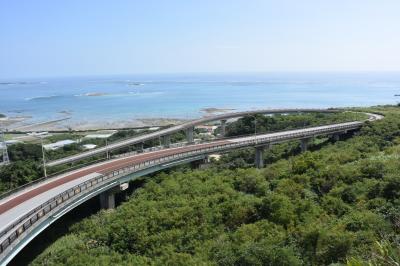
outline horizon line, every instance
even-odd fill
[[[50,75],[27,76],[5,77],[0,77],[0,81],[7,81],[19,79],[23,80],[30,79],[44,79],[73,78],[98,77],[115,77],[119,76],[123,77],[132,76],[162,76],[191,75],[198,76],[205,75],[240,75],[263,74],[359,74],[378,73],[395,74],[400,73],[400,70],[278,70],[274,71],[214,71],[210,72],[208,71],[174,72],[148,72],[126,73],[95,74],[84,74]]]

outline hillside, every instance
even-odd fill
[[[253,155],[251,149],[230,153],[204,170],[179,169],[170,173],[160,173],[135,192],[129,199],[115,210],[103,211],[71,227],[70,233],[57,241],[42,253],[32,264],[37,265],[210,265],[327,265],[333,263],[360,265],[370,262],[376,265],[387,265],[391,259],[399,261],[398,235],[400,231],[400,167],[398,160],[400,153],[400,109],[396,107],[374,109],[385,114],[385,119],[365,126],[357,135],[338,142],[318,138],[309,152],[298,154],[298,143],[278,144],[266,155],[267,167],[260,170],[252,168],[249,162]]]

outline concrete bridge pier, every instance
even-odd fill
[[[338,133],[336,133],[332,135],[333,140],[336,142],[340,140],[340,134]]]
[[[136,151],[139,152],[143,152],[144,147],[144,143],[142,141],[141,143],[137,143],[136,146]]]
[[[171,136],[169,135],[164,135],[166,136],[162,136],[162,145],[167,148],[169,148],[171,143]]]
[[[108,191],[106,191],[100,194],[100,205],[101,209],[114,209],[115,207],[115,196],[114,192]]]
[[[270,144],[265,144],[267,145],[257,146],[255,148],[255,164],[257,168],[263,168],[264,166],[264,161],[263,157],[265,149],[269,149],[270,148]]]
[[[194,141],[194,127],[189,127],[188,129],[187,127],[185,134],[186,132],[186,138],[188,143],[193,143]]]
[[[301,139],[301,152],[306,152],[308,150],[308,146],[311,139],[312,138],[304,138],[306,139]]]
[[[126,190],[129,186],[129,183],[123,183],[118,186],[112,188],[108,190],[103,192],[99,195],[100,199],[100,205],[101,209],[114,209],[115,207],[115,194],[121,191],[122,191]]]
[[[225,120],[222,120],[220,121],[221,125],[221,133],[220,133],[223,138],[226,134],[226,124],[227,120],[223,119]]]
[[[200,169],[200,167],[208,162],[208,160],[206,157],[205,159],[201,159],[194,161],[193,160],[190,164],[192,169]]]

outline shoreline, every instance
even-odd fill
[[[26,132],[41,131],[58,132],[81,131],[85,131],[108,130],[112,129],[116,130],[129,129],[137,129],[153,127],[162,127],[180,124],[188,121],[192,119],[174,118],[163,118],[159,117],[149,118],[137,118],[118,120],[113,120],[103,121],[95,120],[89,121],[85,120],[77,121],[73,121],[72,116],[65,117],[39,122],[28,122],[33,116],[20,116],[10,117],[6,116],[0,118],[0,127],[4,129],[8,132]],[[199,109],[200,117],[204,117],[214,115],[235,111],[237,109],[231,108],[220,108],[211,107]]]
[[[6,117],[0,119],[0,127],[4,129],[7,132],[30,132],[39,131],[58,132],[81,131],[92,131],[116,129],[116,130],[129,129],[140,129],[152,127],[162,127],[179,124],[188,121],[187,119],[167,118],[149,118],[125,120],[95,121],[84,121],[70,122],[70,117],[63,118],[34,123],[28,123],[26,120],[30,118],[23,117],[19,118],[15,117]]]
[[[88,121],[84,120],[78,121],[73,121],[71,116],[39,122],[29,122],[28,120],[32,118],[32,116],[26,115],[27,116],[4,117],[0,117],[0,126],[6,133],[24,133],[46,131],[55,133],[70,132],[81,132],[107,130],[117,130],[144,129],[154,127],[164,127],[181,124],[196,118],[185,119],[183,118],[164,118],[160,117],[146,118],[136,118],[117,120],[108,120],[104,121],[96,120]],[[199,110],[201,114],[198,118],[211,116],[230,112],[234,112],[238,109],[230,108],[222,108],[208,107]],[[362,106],[352,106],[348,107],[337,107],[343,109],[362,108]],[[381,106],[390,106],[393,104],[385,104],[381,105],[376,105],[376,107]]]

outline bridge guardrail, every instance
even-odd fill
[[[84,154],[74,155],[81,158],[76,158],[76,160],[91,156],[96,154],[105,152],[109,150],[117,149],[123,146],[134,144],[177,132],[205,122],[216,121],[223,119],[227,119],[240,116],[251,114],[261,113],[265,114],[282,113],[303,113],[312,112],[331,113],[340,112],[340,109],[334,109],[332,108],[324,109],[306,108],[302,109],[296,108],[291,109],[266,109],[262,110],[242,111],[217,115],[208,117],[204,117],[199,119],[176,125],[177,126],[168,127],[159,131],[150,133],[145,135],[140,135],[136,137],[138,138],[142,137],[144,139],[138,140],[134,140],[130,138],[124,140],[113,142],[108,145],[108,148],[104,146],[98,148],[87,152],[86,157]],[[68,157],[48,162],[49,165],[55,165],[62,164],[60,161],[66,162],[65,161]]]
[[[0,238],[4,238],[0,244],[0,257],[8,248],[13,247],[17,244],[16,240],[26,235],[32,231],[39,220],[41,220],[45,217],[58,211],[69,202],[75,199],[84,192],[92,192],[96,185],[103,185],[116,179],[121,176],[125,176],[132,173],[149,168],[155,165],[167,162],[172,162],[182,158],[192,157],[194,155],[206,154],[219,151],[227,150],[232,148],[256,145],[264,143],[276,142],[276,141],[302,138],[314,136],[320,134],[325,134],[332,133],[332,131],[349,130],[355,129],[361,126],[363,122],[351,122],[344,125],[340,125],[333,127],[315,130],[302,131],[284,135],[272,136],[267,137],[250,139],[239,142],[226,143],[182,152],[138,163],[129,164],[120,169],[107,172],[102,175],[97,176],[73,187],[61,193],[35,208],[8,227],[0,233]],[[9,236],[5,237],[6,233]]]
[[[0,200],[5,198],[10,195],[23,190],[33,185],[38,184],[58,175],[63,173],[66,171],[62,171],[60,172],[54,173],[47,176],[48,177],[43,177],[17,187],[17,188],[12,189],[1,194],[0,195]],[[119,158],[126,157],[134,155],[139,154],[139,152],[133,151],[116,155],[112,156],[112,158]],[[155,146],[157,147],[152,147],[144,149],[143,151],[146,152],[156,151],[161,150],[166,148],[163,146]],[[182,142],[178,142],[180,143],[172,143],[169,148],[175,148],[189,145],[189,144]],[[106,159],[96,160],[97,163],[101,161],[106,161]],[[195,144],[198,144],[202,142],[195,141],[194,145]],[[95,162],[90,162],[91,163],[87,165],[89,165]],[[70,167],[69,171],[72,170]],[[1,238],[1,234],[0,232],[0,236]]]

